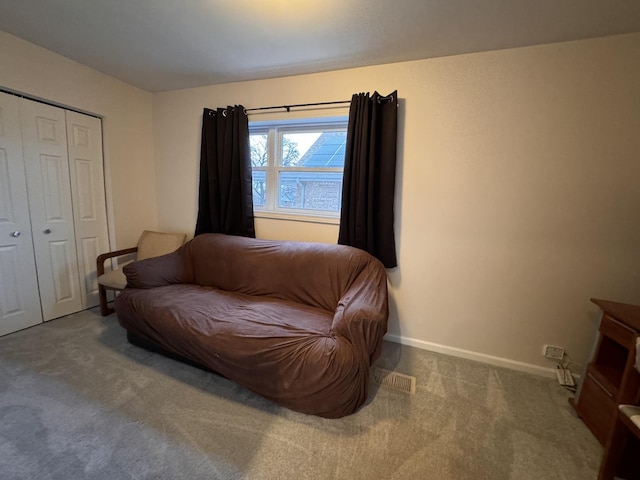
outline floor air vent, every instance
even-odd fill
[[[411,394],[415,394],[416,382],[416,378],[412,376],[402,374],[376,367],[372,369],[371,378],[374,382],[380,385],[389,387],[399,391]]]

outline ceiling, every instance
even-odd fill
[[[150,92],[380,64],[589,38],[640,31],[640,0],[181,0],[0,0],[0,29]]]

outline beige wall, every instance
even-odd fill
[[[134,245],[142,229],[157,229],[157,216],[155,167],[153,155],[152,118],[152,95],[49,51],[0,31],[0,87],[99,116],[103,118],[105,170],[108,185],[107,194],[111,235],[114,246],[123,247]]]
[[[192,232],[195,223],[200,132],[202,108],[241,104],[247,107],[348,99],[354,92],[378,90],[383,95],[397,88],[401,96],[396,228],[400,267],[389,272],[392,313],[390,321],[391,338],[419,346],[506,364],[524,368],[553,367],[540,355],[544,343],[564,346],[574,360],[583,363],[589,354],[599,316],[590,296],[640,303],[640,133],[640,34],[592,40],[475,54],[285,78],[221,85],[155,94],[153,98],[159,222],[161,228]],[[335,242],[338,227],[258,219],[257,236]]]

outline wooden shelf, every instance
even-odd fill
[[[640,306],[592,298],[591,302],[599,306],[603,311],[611,314],[611,316],[622,321],[627,325],[637,332],[640,331]]]
[[[593,363],[592,362],[588,371],[603,388],[607,392],[615,399],[618,395],[619,388],[622,380],[622,371],[612,367],[607,367]]]
[[[598,346],[591,362],[588,366],[578,397],[570,403],[599,441],[604,445],[614,425],[619,404],[629,400],[638,398],[640,387],[640,376],[635,369],[635,344],[640,331],[640,307],[626,304],[597,299],[591,300],[603,310],[599,331]]]

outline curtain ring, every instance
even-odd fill
[[[208,112],[208,116],[210,117],[214,117],[215,116],[215,112],[213,110],[209,110]]]
[[[224,117],[227,117],[227,111],[225,108],[222,113]]]
[[[386,96],[379,96],[377,99],[377,103],[380,104],[389,102],[393,101],[394,97],[393,93],[390,94]]]

